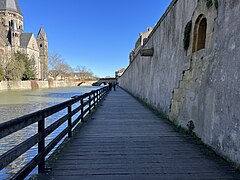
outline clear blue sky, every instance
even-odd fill
[[[59,53],[63,58],[71,67],[75,67],[78,65],[85,66],[89,69],[91,69],[94,74],[100,77],[110,76],[114,76],[114,72],[120,68],[128,66],[128,56],[130,51],[132,50],[140,32],[144,32],[147,27],[153,27],[158,21],[172,0],[169,0],[88,0],[29,0],[19,0],[20,7],[24,17],[24,32],[33,32],[36,36],[41,25],[43,26],[47,34],[49,41],[49,53]]]

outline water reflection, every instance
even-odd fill
[[[99,87],[70,87],[66,88],[63,88],[35,90],[15,91],[8,91],[0,92],[0,123],[7,121],[11,119],[19,117],[51,106],[67,100],[76,95],[80,95],[95,89]],[[37,131],[37,123],[34,124],[19,131],[7,137],[0,140],[0,155],[34,135]],[[18,171],[37,154],[37,145],[36,145],[21,156],[7,167],[0,172],[0,179],[7,179]],[[46,126],[48,126],[67,113],[67,110],[62,110],[62,111],[46,119]],[[50,135],[46,139],[46,145],[60,132],[66,127],[66,123],[61,126]],[[73,109],[75,108],[73,105]]]

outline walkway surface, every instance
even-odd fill
[[[144,106],[120,88],[115,91],[111,91],[92,117],[68,143],[52,166],[53,170],[47,175],[47,179],[81,179],[85,180],[100,179],[104,180],[111,179],[123,180],[128,179],[135,180],[147,179],[145,180],[158,179],[192,179],[240,179],[238,175],[230,165],[210,151],[204,146],[195,142],[193,138],[185,137],[177,132],[168,122],[162,120],[150,110]]]

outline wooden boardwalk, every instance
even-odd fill
[[[139,180],[144,179],[148,180],[155,179],[223,179],[240,179],[239,176],[229,164],[206,149],[206,147],[198,144],[190,137],[185,137],[177,132],[172,126],[158,117],[150,110],[145,107],[132,97],[121,89],[118,88],[117,91],[111,91],[102,104],[92,116],[92,117],[70,141],[66,145],[57,159],[51,166],[53,169],[49,174],[45,174],[43,178],[50,179],[81,179],[85,180],[100,179],[104,180],[111,179],[126,180],[124,179]]]

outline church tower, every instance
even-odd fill
[[[42,75],[41,79],[43,80],[48,79],[48,41],[47,36],[43,28],[44,27],[41,27],[38,33],[37,37],[37,41],[39,49],[39,53],[41,66],[41,73]]]
[[[17,51],[20,46],[20,36],[23,31],[23,17],[17,0],[0,0],[0,16],[1,24],[3,27],[3,32],[1,32],[3,36],[7,37],[7,40],[13,49],[13,51]]]

